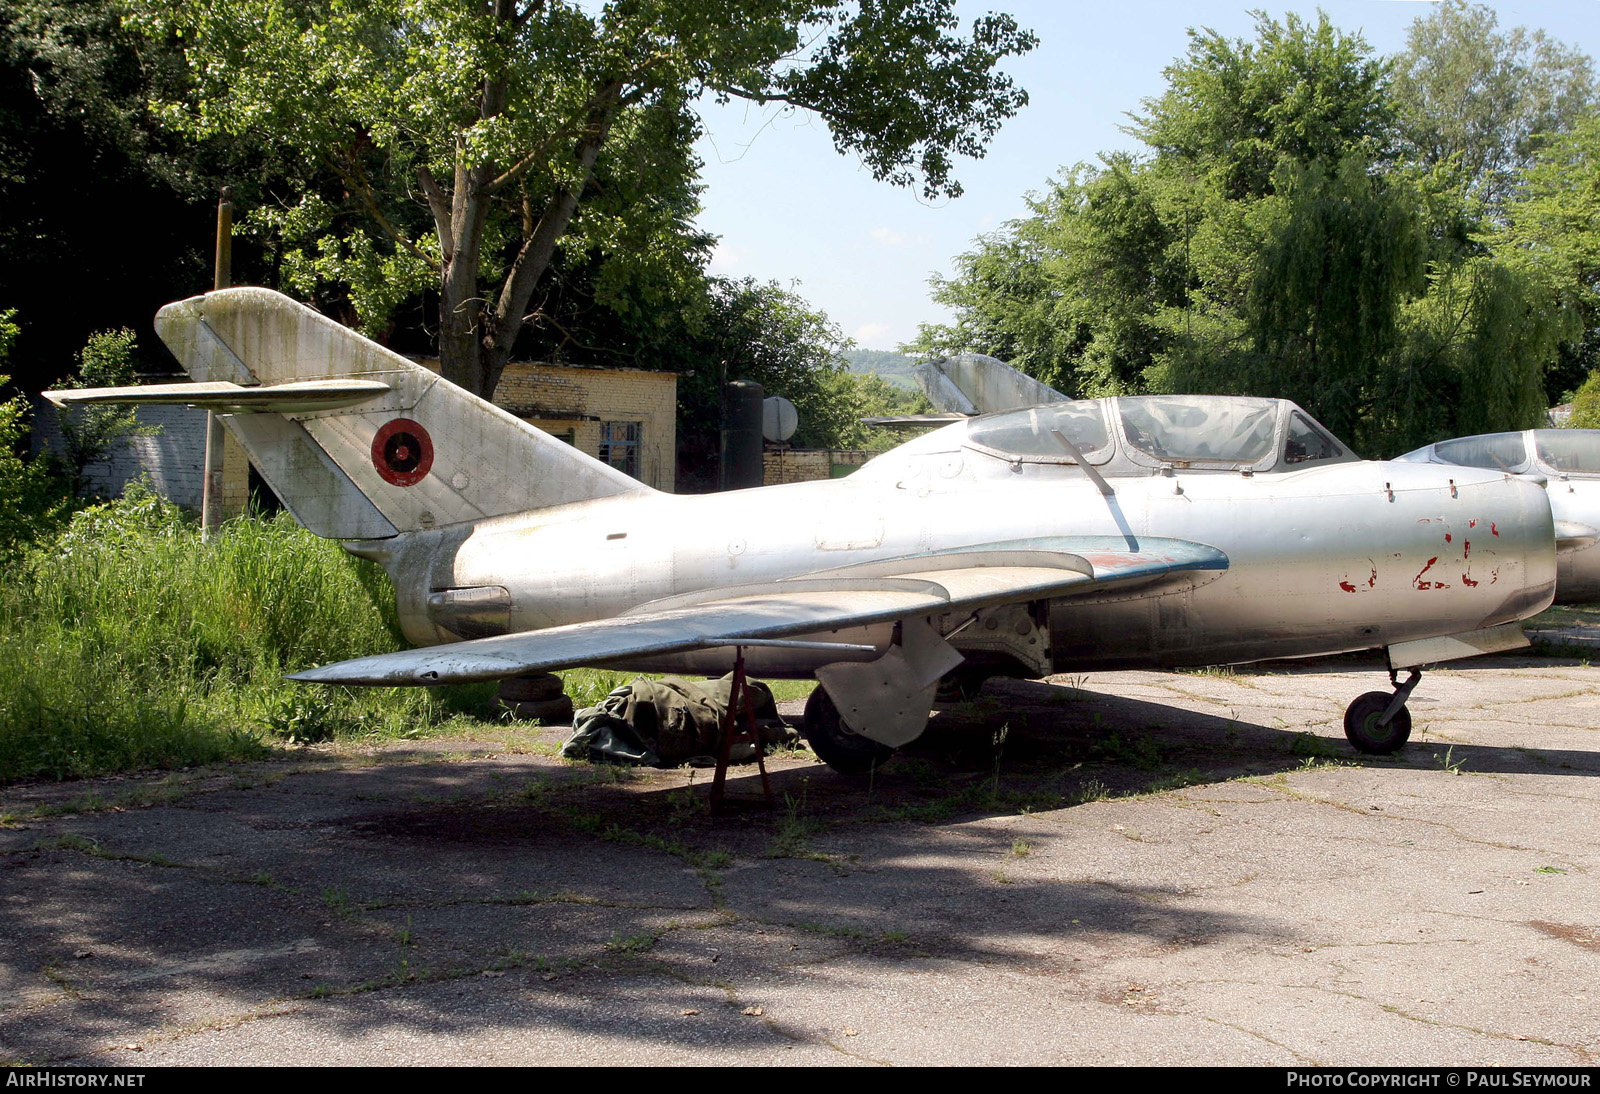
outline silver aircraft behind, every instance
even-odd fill
[[[422,648],[328,665],[292,678],[338,684],[421,685],[493,679],[581,665],[705,674],[726,673],[742,648],[752,675],[817,678],[803,727],[814,752],[838,770],[864,771],[922,733],[939,683],[1109,668],[1194,666],[1382,648],[1408,682],[1355,699],[1344,719],[1351,741],[1364,751],[1391,752],[1410,734],[1406,702],[1424,664],[1525,644],[1516,622],[1550,604],[1556,571],[1550,508],[1539,485],[1500,471],[1359,460],[1296,405],[1271,399],[1165,396],[1058,402],[959,421],[877,457],[851,477],[695,497],[658,493],[309,309],[268,290],[240,287],[170,304],[157,315],[156,329],[198,384],[49,393],[56,402],[174,402],[213,408],[304,526],[388,568],[406,635]]]
[[[1547,490],[1554,524],[1557,559],[1556,603],[1585,603],[1600,600],[1600,550],[1595,549],[1600,539],[1600,429],[1538,429],[1525,431],[1480,435],[1438,442],[1397,458],[1402,461],[1483,468],[1505,472],[1536,482]]]

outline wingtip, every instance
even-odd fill
[[[457,681],[442,679],[439,670],[432,668],[358,668],[363,658],[356,661],[334,663],[285,675],[283,679],[294,682],[327,685],[404,687],[431,686]]]

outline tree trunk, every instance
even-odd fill
[[[485,399],[491,399],[522,329],[530,301],[554,255],[556,245],[570,223],[614,119],[620,83],[601,90],[574,153],[579,170],[576,182],[553,195],[524,241],[504,281],[492,312],[479,292],[477,274],[482,236],[494,177],[493,165],[483,163],[469,169],[458,159],[454,191],[448,202],[430,176],[420,175],[447,258],[441,273],[440,360],[442,376]],[[486,109],[493,96],[486,90]]]
[[[591,173],[609,127],[608,120],[604,128],[588,133],[578,151],[581,174],[575,186],[562,190],[552,197],[534,229],[525,240],[503,286],[491,322],[493,328],[480,342],[481,376],[491,392],[497,384],[512,353],[534,292],[552,260],[557,243],[566,230],[577,208],[581,192]]]
[[[493,392],[486,389],[478,333],[480,322],[477,301],[472,299],[470,291],[464,296],[452,292],[452,284],[447,271],[442,284],[440,312],[440,370],[443,377],[453,383],[485,398],[490,398]]]

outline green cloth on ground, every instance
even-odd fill
[[[691,682],[672,675],[655,680],[640,678],[614,690],[596,706],[576,712],[572,735],[562,747],[562,756],[599,762],[619,762],[668,768],[690,763],[699,766],[714,766],[719,731],[726,716],[732,681],[732,673],[717,681]],[[798,745],[799,735],[779,718],[770,687],[751,679],[758,735],[765,748]],[[754,745],[740,744],[731,749],[730,762],[747,763],[755,759]]]

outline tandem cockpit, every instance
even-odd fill
[[[1557,569],[1556,603],[1591,603],[1600,600],[1600,429],[1558,428],[1478,435],[1441,441],[1399,457],[1403,461],[1486,469],[1541,483],[1547,492],[1554,524]]]
[[[889,472],[901,465],[901,458],[960,453],[968,472],[1020,470],[1029,465],[1073,467],[1081,460],[1104,478],[1147,476],[1175,471],[1227,471],[1250,474],[1293,471],[1325,464],[1357,461],[1358,457],[1301,408],[1287,400],[1232,396],[1152,395],[1065,401],[969,418],[911,441],[867,465],[859,474],[871,474],[879,463]]]
[[[1504,471],[1513,474],[1543,474],[1550,477],[1600,477],[1600,430],[1561,428],[1487,434],[1440,441],[1397,458],[1404,461],[1437,463]]]

